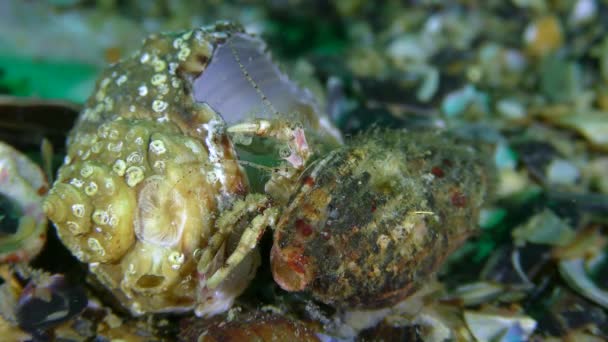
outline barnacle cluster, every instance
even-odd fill
[[[113,291],[134,313],[191,310],[202,295],[224,303],[229,301],[244,288],[255,267],[253,256],[243,262],[240,276],[246,281],[231,281],[223,290],[209,294],[200,284],[196,260],[215,232],[216,213],[231,206],[232,201],[246,193],[248,184],[236,157],[231,141],[225,132],[223,119],[207,105],[196,103],[191,95],[192,79],[205,69],[215,47],[238,29],[228,25],[220,25],[208,30],[199,29],[180,34],[150,36],[138,53],[105,71],[69,137],[67,156],[44,206],[45,212],[54,223],[63,242],[79,260],[88,264],[101,283]],[[216,261],[219,265],[229,251],[223,249]]]

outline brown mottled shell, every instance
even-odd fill
[[[378,131],[360,137],[348,145],[331,153],[317,162],[301,179],[301,186],[278,221],[271,256],[273,277],[280,286],[289,291],[309,291],[318,299],[326,303],[351,307],[376,308],[392,305],[407,297],[429,278],[447,256],[475,231],[480,207],[486,195],[487,170],[479,154],[471,148],[457,144],[450,138],[439,134],[396,131]]]
[[[214,222],[217,212],[230,206],[233,201],[247,193],[248,183],[245,175],[238,163],[232,143],[226,133],[224,120],[206,104],[196,102],[192,95],[192,80],[204,71],[216,46],[241,29],[227,24],[218,25],[177,34],[150,35],[139,52],[121,62],[111,66],[103,73],[69,137],[65,162],[44,205],[45,212],[54,223],[62,241],[78,259],[88,264],[100,282],[113,292],[134,313],[192,310],[204,290],[196,270],[197,257],[215,231]],[[246,282],[235,282],[226,298],[232,298],[247,286]],[[249,278],[253,272],[249,269],[243,271]],[[255,262],[244,263],[255,270]]]
[[[261,312],[248,312],[234,315],[230,318],[224,317],[216,317],[212,319],[204,320],[200,320],[186,319],[182,321],[182,327],[179,337],[179,341],[189,341],[212,342],[221,341],[223,342],[236,341],[319,341],[313,330],[301,323],[276,314],[265,313]]]

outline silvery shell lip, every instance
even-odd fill
[[[203,72],[193,80],[193,96],[196,102],[209,104],[229,125],[254,119],[271,119],[279,116],[299,120],[305,127],[312,128],[320,127],[340,142],[340,134],[336,129],[329,125],[326,116],[322,113],[319,105],[310,91],[300,87],[285,74],[273,60],[266,44],[261,38],[244,33],[237,32],[231,34],[228,39],[216,47],[209,63]]]

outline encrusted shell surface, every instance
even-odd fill
[[[62,241],[80,261],[87,263],[99,281],[135,314],[158,312],[191,310],[198,302],[207,301],[210,307],[217,303],[219,311],[244,289],[257,267],[254,256],[246,258],[240,270],[240,278],[231,280],[211,293],[205,287],[204,276],[196,272],[197,257],[215,232],[214,222],[219,212],[230,207],[233,201],[247,194],[248,182],[237,160],[233,146],[225,131],[225,122],[208,104],[196,102],[192,94],[192,81],[205,70],[215,49],[233,34],[243,34],[239,28],[226,23],[177,34],[162,34],[149,37],[139,52],[108,69],[103,73],[69,137],[67,156],[44,206],[46,213],[53,222]]]
[[[271,256],[273,277],[281,287],[290,291],[309,291],[318,299],[326,303],[345,307],[376,308],[392,305],[404,299],[423,284],[449,254],[475,231],[480,207],[486,195],[488,182],[488,170],[479,152],[441,134],[398,131],[378,131],[354,138],[352,142],[321,159],[302,176],[301,186],[278,221]]]

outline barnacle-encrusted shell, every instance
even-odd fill
[[[428,279],[449,253],[457,247],[475,230],[479,209],[486,195],[487,171],[478,152],[439,134],[396,131],[380,131],[355,138],[348,145],[331,153],[316,163],[302,178],[301,187],[278,222],[271,257],[274,278],[280,286],[289,291],[309,290],[317,298],[327,303],[352,307],[376,308],[391,305],[407,297]]]
[[[241,30],[228,24],[219,24],[209,28],[197,29],[183,33],[155,35],[148,38],[139,52],[108,69],[103,73],[69,137],[67,156],[43,209],[54,223],[61,239],[79,260],[88,264],[100,282],[109,289],[134,313],[190,310],[202,297],[212,305],[215,300],[229,302],[244,289],[256,266],[249,257],[238,279],[230,279],[231,284],[208,293],[196,270],[197,257],[215,231],[214,222],[218,213],[231,206],[233,200],[247,193],[247,180],[237,161],[233,146],[226,133],[223,119],[205,103],[197,103],[192,96],[192,80],[204,71],[216,47]]]

